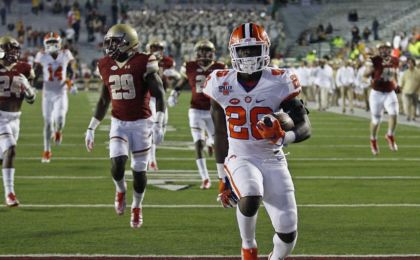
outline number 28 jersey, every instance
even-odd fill
[[[225,112],[229,146],[229,155],[261,157],[274,156],[273,149],[278,150],[278,146],[272,144],[261,137],[256,127],[257,122],[265,115],[279,110],[280,104],[284,101],[292,98],[298,95],[301,89],[298,79],[291,71],[282,69],[267,68],[262,71],[262,75],[257,85],[248,91],[237,81],[237,72],[231,69],[227,70],[217,70],[210,74],[204,86],[204,93],[217,102],[223,108]]]
[[[57,58],[55,59],[48,53],[44,51],[37,52],[34,62],[42,65],[43,75],[43,90],[58,93],[66,91],[66,86],[65,82],[67,73],[67,68],[69,64],[74,58],[69,49],[63,49],[58,52]]]
[[[107,56],[99,60],[98,65],[99,72],[104,84],[108,89],[111,100],[112,109],[111,112],[113,117],[123,121],[132,121],[149,118],[151,115],[151,111],[149,107],[150,93],[145,81],[145,77],[150,73],[158,72],[158,63],[155,57],[152,55],[141,53],[135,53],[126,63],[120,64]]]

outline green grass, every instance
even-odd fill
[[[129,212],[123,216],[117,216],[113,211],[114,188],[109,171],[110,166],[107,147],[108,133],[106,129],[96,131],[96,145],[93,153],[86,152],[84,145],[84,132],[92,114],[93,104],[90,100],[96,100],[97,94],[83,92],[71,97],[62,147],[53,147],[53,157],[50,164],[41,164],[42,134],[41,99],[34,106],[24,105],[21,121],[21,133],[17,150],[15,188],[23,207],[17,208],[0,207],[0,254],[121,254],[144,255],[239,255],[240,241],[234,209],[221,209],[216,201],[217,192],[216,175],[212,171],[213,185],[209,191],[199,190],[199,174],[191,171],[196,169],[193,150],[185,147],[192,147],[187,115],[190,93],[182,93],[179,106],[171,108],[169,124],[174,130],[167,133],[164,146],[183,147],[181,151],[162,148],[158,150],[159,169],[169,171],[175,169],[186,170],[187,178],[169,172],[149,174],[149,180],[171,178],[175,184],[189,184],[189,189],[171,192],[149,184],[144,202],[144,226],[138,230],[132,230],[129,226]],[[304,143],[291,145],[287,148],[289,165],[295,184],[297,201],[299,205],[299,239],[293,254],[420,254],[420,179],[393,178],[393,176],[418,177],[420,170],[420,129],[415,127],[398,126],[397,138],[400,150],[395,153],[388,150],[384,139],[379,140],[381,154],[376,158],[372,157],[369,146],[368,120],[349,116],[311,111],[310,117],[313,128],[313,137]],[[257,238],[261,255],[271,252],[273,231],[267,215],[262,207],[258,217]],[[93,204],[101,207],[46,207],[41,205],[55,205],[60,204],[70,205]],[[205,208],[193,207],[168,208],[175,205],[209,205]],[[214,158],[210,158],[207,163],[210,170],[215,170]],[[378,178],[336,178],[345,176]],[[390,204],[418,204],[411,207]],[[107,118],[101,125],[110,125]],[[381,130],[383,136],[386,127],[384,123]],[[48,175],[62,178],[44,178]],[[82,179],[69,177],[87,177]]]

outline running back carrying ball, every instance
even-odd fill
[[[275,112],[269,115],[271,115],[272,116],[280,122],[280,124],[281,128],[285,131],[289,131],[295,127],[293,126],[295,126],[293,121],[287,113],[281,112]],[[272,127],[273,123],[273,118],[268,115],[266,115],[263,117],[263,121],[266,126],[271,127]]]

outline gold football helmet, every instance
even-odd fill
[[[6,65],[9,65],[17,62],[19,59],[21,53],[20,50],[20,45],[18,41],[12,37],[10,36],[2,36],[4,37],[0,37],[0,59],[5,61]]]
[[[215,47],[213,43],[211,41],[207,40],[201,40],[197,42],[194,47],[194,51],[196,56],[196,60],[199,61],[203,61],[210,62],[214,60],[215,58]]]
[[[134,28],[127,24],[116,24],[110,28],[104,38],[104,46],[105,54],[109,56],[113,59],[121,59],[123,60],[129,57],[131,53],[135,51],[139,44],[138,35]]]

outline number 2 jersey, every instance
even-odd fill
[[[213,63],[207,67],[202,67],[195,61],[190,61],[185,64],[181,71],[182,74],[187,77],[190,86],[192,90],[191,104],[191,108],[202,110],[210,110],[210,101],[208,97],[203,94],[203,86],[206,79],[209,74],[215,70],[225,69],[226,66],[222,63],[216,62]]]
[[[55,60],[48,52],[42,51],[38,52],[35,57],[34,63],[38,63],[42,65],[43,77],[43,90],[45,91],[57,93],[64,92],[66,91],[66,86],[65,82],[67,73],[67,68],[69,64],[74,58],[69,49],[63,49],[58,51],[58,55]]]
[[[98,65],[99,72],[104,84],[108,89],[111,100],[112,109],[111,112],[113,117],[123,121],[132,121],[149,118],[151,115],[151,111],[149,106],[150,94],[148,86],[146,85],[145,78],[148,74],[158,72],[158,63],[156,59],[153,55],[141,53],[136,53],[124,63],[119,63],[107,56],[99,60]]]
[[[231,69],[227,70],[217,70],[210,74],[204,86],[204,93],[210,97],[215,101],[223,108],[225,112],[229,146],[229,156],[250,156],[260,158],[269,158],[275,156],[273,150],[279,150],[279,147],[262,138],[256,127],[257,122],[265,115],[279,110],[280,104],[284,101],[296,97],[300,92],[301,88],[298,79],[291,71],[282,69],[267,68],[262,71],[262,75],[256,86],[247,91],[237,80],[237,72]]]
[[[23,62],[18,62],[10,67],[4,67],[0,65],[0,103],[7,102],[17,103],[17,106],[20,107],[22,103],[24,96],[21,86],[14,78],[22,74],[28,79],[32,79],[34,77],[34,73],[30,64]],[[0,110],[4,110],[1,109],[2,105],[0,105]]]
[[[383,92],[391,92],[396,88],[397,84],[395,81],[393,76],[398,72],[399,62],[398,58],[394,57],[390,57],[386,60],[379,56],[371,57],[371,62],[373,66],[374,70],[372,74],[372,89]]]

